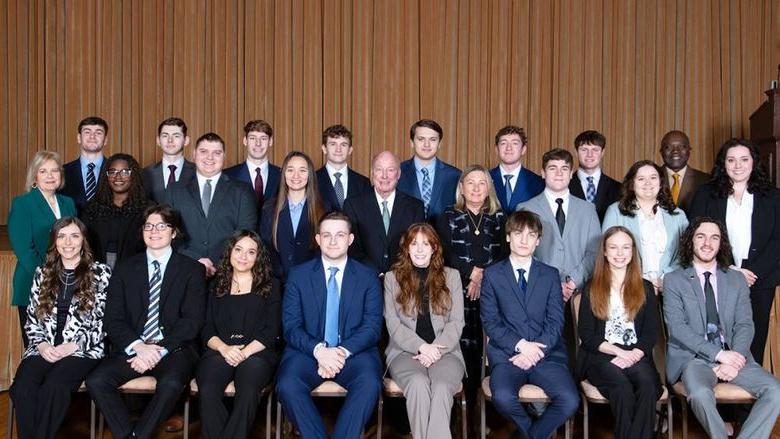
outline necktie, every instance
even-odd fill
[[[422,200],[424,203],[424,207],[427,215],[428,210],[432,195],[432,187],[430,177],[429,170],[425,168],[421,168],[421,173],[423,174],[422,189]]]
[[[525,296],[527,289],[527,282],[524,275],[525,275],[525,269],[521,268],[520,267],[517,271],[519,276],[518,279],[518,286],[521,292],[523,300]]]
[[[159,325],[159,303],[162,277],[159,262],[155,260],[152,262],[154,269],[150,283],[149,303],[146,323],[144,327],[142,338],[145,341],[155,342],[161,339],[161,333]]]
[[[680,175],[676,172],[672,174],[673,180],[673,182],[671,190],[673,200],[676,205],[678,202],[679,195],[680,189]]]
[[[166,188],[173,184],[176,181],[175,172],[178,166],[174,165],[169,165],[168,168],[170,171],[167,182],[166,187]]]
[[[512,188],[510,182],[511,178],[512,180],[513,175],[506,175],[504,176],[505,182],[505,186],[504,186],[506,201],[506,205],[510,207],[512,195]]]
[[[707,338],[711,343],[720,344],[720,324],[715,297],[714,290],[710,281],[711,272],[704,272],[705,280],[704,286],[707,330],[706,332]]]
[[[201,203],[202,201],[202,208],[205,216],[208,216],[211,198],[212,188],[211,183],[211,179],[207,179],[204,185],[203,189]]]
[[[385,233],[387,234],[389,230],[390,218],[390,214],[388,208],[388,203],[386,200],[382,201],[382,217]]]
[[[254,181],[254,189],[259,208],[263,206],[263,201],[264,186],[263,181],[261,173],[261,168],[257,166],[256,171],[256,175]]]
[[[339,172],[334,173],[335,180],[334,189],[339,207],[339,208],[343,207],[344,200],[345,196],[344,192],[344,188],[340,178],[342,174]]]
[[[587,179],[587,183],[586,199],[587,201],[592,203],[595,201],[596,193],[596,188],[593,181],[593,176],[589,176],[585,179]]]
[[[327,283],[327,299],[326,310],[325,333],[325,341],[328,347],[333,347],[338,346],[339,340],[338,326],[339,314],[339,290],[336,278],[336,273],[340,270],[336,267],[329,267],[330,274]]]
[[[561,236],[562,236],[564,232],[565,222],[566,222],[565,215],[563,209],[563,198],[558,198],[554,200],[558,206],[556,210],[555,217]]]
[[[94,196],[96,191],[97,184],[96,182],[96,178],[94,173],[95,165],[94,163],[88,163],[87,167],[86,184],[86,188],[85,195],[87,200],[91,200]]]

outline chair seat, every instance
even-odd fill
[[[589,402],[597,403],[602,404],[606,404],[609,402],[607,398],[602,395],[598,389],[587,380],[583,380],[580,384],[584,395]],[[669,396],[667,387],[662,385],[662,394],[658,401],[665,403],[668,399]]]
[[[126,393],[154,393],[156,386],[156,378],[149,376],[144,376],[130,380],[118,388],[119,390]]]
[[[384,378],[383,382],[384,392],[386,396],[393,398],[397,398],[404,397],[403,391],[397,383],[391,378]],[[462,381],[454,394],[457,394],[461,393],[463,389]]]
[[[344,396],[347,394],[347,390],[335,382],[333,381],[326,381],[311,391],[311,396]]]
[[[549,398],[541,388],[535,385],[527,384],[519,388],[518,397],[521,402],[550,402]],[[482,391],[487,399],[491,399],[492,395],[490,387],[490,376],[483,378],[482,385]]]
[[[224,395],[230,397],[235,396],[235,386],[234,381],[230,381],[226,387],[224,391]],[[197,381],[193,378],[190,383],[190,388],[191,394],[195,394],[199,392]]]
[[[718,383],[714,388],[715,399],[719,402],[746,403],[756,400],[750,393],[738,386],[730,383]],[[679,381],[673,385],[674,391],[679,395],[688,398],[688,393],[682,381]]]

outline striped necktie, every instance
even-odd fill
[[[159,341],[162,337],[159,322],[159,302],[160,298],[162,277],[159,262],[155,260],[152,262],[154,269],[150,283],[149,303],[146,323],[144,327],[142,338],[145,342],[154,342]]]
[[[423,174],[422,189],[422,201],[423,201],[426,214],[427,215],[432,196],[432,188],[430,176],[428,168],[422,168],[421,173]]]
[[[96,192],[97,186],[96,178],[94,173],[95,165],[94,163],[88,163],[87,167],[86,184],[86,189],[85,194],[87,201],[91,200],[94,196]]]
[[[344,187],[342,182],[340,178],[341,178],[342,174],[341,172],[337,172],[333,174],[335,178],[334,190],[339,208],[343,208],[343,204],[345,199]]]
[[[595,201],[596,193],[596,188],[594,184],[594,178],[593,176],[589,176],[585,179],[587,179],[587,184],[586,199],[587,201],[592,203]]]

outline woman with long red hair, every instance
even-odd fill
[[[385,301],[385,318],[389,336],[386,358],[390,375],[404,391],[409,420],[414,438],[451,438],[449,426],[453,395],[459,391],[465,368],[459,342],[464,323],[462,288],[459,273],[455,270],[444,266],[441,243],[433,227],[426,223],[415,223],[402,235],[398,260],[384,277]]]
[[[577,375],[582,379],[588,379],[608,400],[616,419],[615,438],[651,438],[654,434],[655,408],[657,399],[661,396],[662,389],[652,356],[659,326],[656,300],[653,285],[643,278],[636,242],[630,231],[622,226],[614,226],[606,230],[602,239],[592,280],[585,288],[580,306],[578,326],[581,343],[577,361]]]

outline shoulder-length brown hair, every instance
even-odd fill
[[[57,236],[62,229],[72,224],[77,226],[82,236],[82,242],[80,254],[80,260],[74,272],[76,284],[73,297],[79,301],[78,310],[84,315],[95,306],[95,281],[92,271],[94,259],[87,237],[87,229],[82,221],[74,217],[63,217],[55,222],[52,227],[44,263],[41,268],[42,276],[39,293],[39,305],[35,312],[36,316],[40,319],[52,313],[58,295],[62,287],[61,279],[64,269],[60,255],[57,249]]]
[[[257,246],[257,256],[254,264],[251,270],[252,276],[252,280],[251,293],[258,294],[262,297],[266,298],[270,295],[272,287],[272,276],[270,259],[268,253],[259,236],[256,232],[248,230],[238,230],[227,241],[221,258],[216,271],[213,286],[215,297],[220,297],[230,294],[233,275],[233,268],[230,261],[232,251],[240,240],[246,237],[250,238]]]
[[[309,157],[304,153],[299,151],[291,151],[285,158],[281,167],[281,177],[277,196],[274,209],[272,225],[272,240],[274,248],[278,250],[277,235],[279,217],[282,211],[289,201],[287,199],[289,190],[286,181],[285,174],[285,170],[289,162],[292,158],[299,157],[303,158],[307,164],[308,172],[308,176],[305,191],[305,200],[307,207],[307,216],[310,226],[310,248],[314,248],[316,244],[314,237],[318,222],[325,212],[325,210],[317,186],[317,179],[313,163]]]
[[[602,238],[590,287],[590,298],[592,313],[601,320],[608,320],[609,316],[610,294],[612,275],[611,269],[606,259],[606,248],[608,239],[618,233],[624,233],[630,237],[632,244],[632,258],[626,269],[626,274],[622,290],[622,297],[625,311],[629,320],[633,320],[639,311],[645,303],[645,292],[641,269],[641,264],[636,241],[630,231],[622,226],[614,226],[607,229]]]
[[[663,169],[651,160],[642,160],[633,164],[629,169],[623,180],[621,191],[621,195],[618,203],[618,207],[621,214],[630,217],[634,217],[639,207],[637,201],[634,185],[634,180],[640,168],[648,166],[656,170],[659,178],[660,187],[656,199],[656,203],[653,207],[653,214],[657,212],[658,207],[664,208],[670,215],[678,215],[671,193],[666,173]]]
[[[408,316],[413,317],[417,315],[422,303],[422,295],[419,289],[420,280],[410,257],[409,248],[418,234],[422,234],[428,241],[433,251],[428,269],[428,274],[425,284],[425,289],[428,293],[432,312],[439,315],[443,315],[449,312],[452,302],[451,293],[446,284],[446,278],[444,270],[444,261],[441,243],[432,226],[426,223],[415,223],[408,228],[401,238],[398,261],[391,267],[401,288],[396,298],[396,302],[401,305],[402,311]]]

